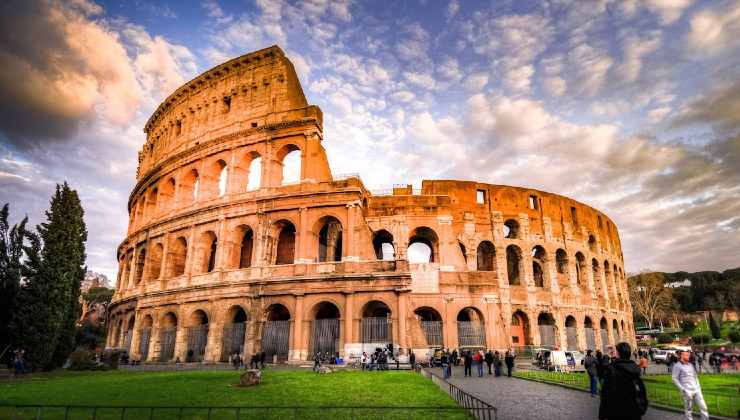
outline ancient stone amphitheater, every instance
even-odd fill
[[[266,351],[268,360],[307,360],[315,351],[339,353],[347,358],[389,344],[402,356],[414,350],[420,357],[431,348],[529,349],[541,346],[568,349],[602,348],[623,339],[635,343],[618,229],[606,215],[571,198],[532,189],[455,180],[424,180],[419,191],[403,185],[381,193],[368,190],[357,175],[332,175],[322,143],[322,111],[307,102],[293,66],[278,47],[271,47],[222,63],[179,88],[161,104],[145,125],[146,143],[140,152],[137,182],[129,198],[130,222],[127,236],[118,249],[120,268],[110,314],[108,347],[126,347],[133,358],[145,361],[225,361],[230,354]],[[293,160],[294,181],[288,182],[287,160]]]

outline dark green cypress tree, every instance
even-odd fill
[[[23,219],[21,223],[10,228],[8,221],[9,213],[9,205],[5,204],[0,211],[0,354],[2,354],[2,362],[7,361],[16,343],[15,336],[12,326],[13,316],[16,306],[18,293],[20,288],[22,273],[22,262],[24,242],[27,234],[26,228],[27,217]]]
[[[83,218],[84,214],[78,195],[66,183],[58,185],[50,203],[50,209],[45,213],[47,220],[38,226],[38,237],[30,240],[31,244],[26,251],[28,256],[24,274],[26,282],[19,296],[18,314],[16,323],[19,336],[28,354],[27,358],[35,369],[51,369],[62,365],[74,347],[75,328],[80,310],[79,304],[80,286],[85,270],[85,244],[87,233]]]

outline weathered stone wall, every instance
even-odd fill
[[[315,343],[313,325],[328,312],[316,308],[333,307],[339,322],[336,350],[347,356],[370,350],[376,344],[368,343],[370,319],[387,317],[388,342],[405,353],[412,350],[425,353],[429,345],[420,320],[441,321],[441,346],[456,349],[463,340],[459,334],[470,319],[483,324],[482,346],[499,349],[542,344],[538,323],[553,323],[555,347],[567,347],[566,325],[576,328],[578,349],[587,348],[586,325],[593,325],[595,347],[601,347],[601,326],[608,325],[608,343],[615,344],[613,325],[621,338],[635,343],[618,229],[603,213],[566,197],[530,189],[463,181],[424,181],[420,192],[404,186],[383,194],[368,191],[357,176],[333,178],[322,144],[322,111],[307,104],[293,67],[277,46],[231,60],[207,72],[177,90],[158,109],[146,125],[147,142],[142,150],[138,181],[129,198],[130,228],[118,251],[120,267],[113,301],[108,346],[128,346],[133,356],[138,358],[143,331],[150,331],[147,360],[160,360],[165,329],[177,330],[172,359],[185,360],[194,326],[208,323],[205,361],[223,360],[227,332],[232,326],[237,308],[246,314],[243,351],[246,356],[262,349],[262,337],[268,321],[289,320],[288,359],[306,360]],[[290,151],[300,151],[300,182],[283,183],[284,158]],[[408,247],[419,242],[431,248],[431,262],[408,262]],[[247,189],[251,178],[258,176],[257,188]],[[512,316],[526,324],[512,329]],[[258,157],[262,163],[259,173],[251,168]],[[522,340],[514,344],[511,337],[523,334]]]

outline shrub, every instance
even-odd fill
[[[94,359],[94,353],[90,351],[83,349],[78,349],[69,354],[69,370],[91,370],[96,368],[97,364]]]
[[[735,327],[728,331],[728,337],[732,342],[736,343],[740,342],[740,329],[739,327]]]
[[[695,330],[695,325],[693,321],[689,320],[685,320],[681,321],[681,328],[683,332],[688,333],[689,333]]]
[[[707,334],[701,333],[703,334],[697,334],[692,336],[692,339],[695,344],[707,344],[711,340],[711,336]]]
[[[709,325],[712,337],[718,340],[721,336],[721,328],[716,321],[713,316],[711,312],[710,311],[709,318]]]
[[[673,341],[673,336],[667,333],[660,333],[662,334],[658,334],[657,339],[658,343],[662,344],[666,344],[674,342]]]
[[[117,350],[109,350],[102,353],[101,361],[105,369],[117,369],[120,360],[121,352]]]

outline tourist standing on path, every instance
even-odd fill
[[[321,356],[320,352],[316,352],[314,359],[314,363],[313,370],[314,372],[318,372],[318,371],[321,366]]]
[[[483,377],[484,373],[483,369],[484,359],[484,355],[482,350],[480,350],[474,354],[474,360],[477,366],[478,375],[479,377]]]
[[[598,363],[597,359],[592,355],[592,350],[588,349],[586,355],[584,359],[584,367],[589,377],[591,398],[595,398],[597,394],[598,368]]]
[[[648,360],[647,355],[643,353],[640,357],[639,362],[639,367],[641,368],[642,374],[642,375],[646,375],[646,371],[648,366]]]
[[[493,354],[491,350],[488,350],[485,355],[485,361],[487,365],[488,370],[488,374],[490,375],[492,374],[492,370],[491,369],[494,359],[494,358]]]
[[[470,351],[466,351],[463,356],[464,371],[464,375],[465,377],[470,376],[472,376],[472,365],[473,359],[472,355]]]
[[[416,358],[415,353],[412,351],[410,354],[409,358],[409,362],[412,370],[415,370]]]
[[[690,353],[687,351],[682,351],[678,362],[674,364],[672,372],[672,381],[680,390],[684,404],[686,419],[692,419],[692,409],[694,401],[698,405],[702,420],[708,420],[709,416],[698,379],[696,370],[690,362]]]
[[[449,357],[446,351],[442,353],[440,361],[441,367],[442,367],[443,377],[446,381],[450,376],[448,372],[449,372]]]
[[[514,355],[509,351],[507,351],[504,358],[507,369],[507,376],[510,377],[512,376],[512,372],[514,365],[514,361],[516,356]]]
[[[636,363],[630,359],[631,351],[630,345],[624,341],[617,345],[617,356],[606,369],[604,373],[599,411],[599,420],[606,420],[628,419],[640,420],[648,409],[648,402],[645,387],[640,375],[640,370]]]
[[[499,352],[495,351],[493,356],[494,360],[494,371],[495,377],[500,377],[501,375],[501,369],[502,365],[501,356]]]

